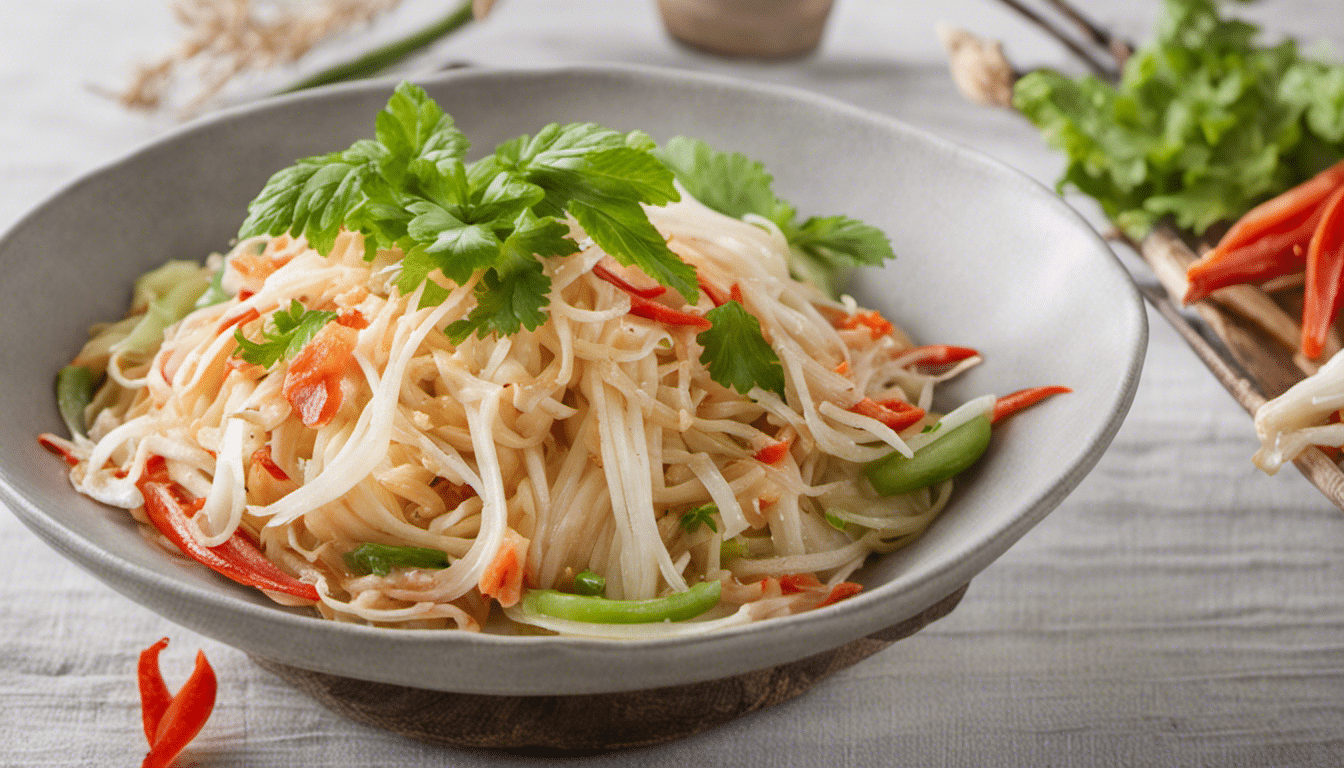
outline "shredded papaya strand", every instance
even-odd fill
[[[141,652],[138,663],[137,674],[138,688],[141,701],[143,726],[148,744],[152,747],[160,724],[173,698],[161,674],[159,663],[159,653],[169,644],[169,638],[164,637]]]
[[[669,325],[691,326],[703,330],[708,330],[713,324],[703,316],[675,310],[667,306],[632,294],[630,314],[647,319]]]
[[[994,424],[1013,415],[1018,412],[1054,395],[1072,392],[1071,388],[1062,386],[1042,386],[1023,389],[997,398],[993,410],[990,421]]]
[[[187,507],[199,505],[200,499],[184,503],[185,491],[173,482],[153,479],[147,471],[137,485],[144,499],[146,515],[153,526],[189,558],[240,584],[316,602],[319,598],[315,587],[288,574],[265,557],[256,546],[240,530],[220,546],[206,548],[192,533]]]
[[[907,360],[906,366],[935,366],[948,365],[980,355],[977,350],[965,347],[938,344],[915,347],[900,353],[901,358]]]
[[[319,427],[329,422],[339,410],[342,400],[340,385],[345,374],[356,366],[353,355],[358,333],[353,329],[336,323],[329,323],[293,358],[285,375],[282,393],[306,426]]]
[[[521,599],[526,556],[529,541],[509,527],[499,550],[480,578],[478,588],[482,595],[495,598],[505,608],[515,605]]]
[[[217,678],[203,652],[198,651],[195,667],[192,674],[175,695],[164,713],[158,726],[149,751],[142,764],[142,768],[168,768],[174,760],[200,731],[213,711],[217,692]]]
[[[1308,246],[1302,327],[1301,351],[1308,358],[1317,358],[1322,354],[1329,331],[1340,308],[1342,299],[1341,282],[1344,278],[1344,186],[1340,186],[1331,196],[1324,206],[1321,218]]]
[[[592,273],[597,277],[615,286],[627,294],[645,299],[653,299],[666,292],[666,287],[656,284],[650,287],[641,288],[634,285],[620,276],[598,263],[592,267]]]

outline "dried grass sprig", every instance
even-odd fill
[[[196,91],[181,110],[186,114],[197,113],[239,75],[295,63],[318,46],[356,28],[369,25],[401,4],[402,0],[311,0],[281,3],[258,0],[177,0],[172,9],[186,35],[176,48],[158,60],[138,67],[128,88],[111,96],[130,109],[155,110],[163,108],[178,82],[195,80]],[[309,78],[290,90],[371,74],[472,20],[472,0],[467,0],[447,16],[412,35]],[[491,4],[477,1],[482,17]]]

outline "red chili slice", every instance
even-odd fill
[[[670,325],[691,326],[703,331],[712,327],[712,323],[702,315],[696,315],[673,309],[665,305],[631,294],[631,305],[630,314],[665,324]]]
[[[997,423],[1002,420],[1053,395],[1068,393],[1072,392],[1071,388],[1062,386],[1042,386],[1020,390],[997,398],[991,417],[991,424]]]
[[[613,285],[632,296],[648,299],[656,298],[666,292],[666,287],[659,285],[643,288],[635,286],[620,276],[606,268],[599,263],[593,266],[592,273],[597,277]]]
[[[894,431],[899,432],[912,426],[920,421],[926,414],[924,410],[898,399],[892,399],[878,402],[866,397],[849,407],[850,411],[879,421]]]
[[[901,354],[902,359],[908,359],[907,366],[935,366],[948,365],[980,355],[976,349],[947,345],[927,345],[910,349]]]
[[[141,652],[137,672],[138,687],[141,700],[143,726],[148,743],[152,747],[161,722],[173,698],[164,681],[159,667],[159,653],[169,644],[169,639],[164,637]]]
[[[193,672],[163,713],[152,741],[150,749],[142,764],[142,768],[169,768],[172,762],[198,734],[212,713],[217,693],[217,679],[203,652],[198,652]]]

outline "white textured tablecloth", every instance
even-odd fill
[[[937,765],[942,766],[1344,766],[1344,517],[1291,469],[1270,479],[1252,469],[1253,433],[1248,419],[1157,315],[1153,315],[1150,349],[1138,395],[1125,425],[1096,469],[1051,516],[976,580],[958,610],[929,629],[828,680],[800,699],[673,745],[589,760],[598,765],[697,766]],[[0,764],[7,766],[117,766],[138,764],[145,752],[133,671],[138,650],[164,634],[174,640],[164,659],[172,687],[185,677],[195,648],[205,648],[222,681],[216,712],[179,766],[343,766],[514,765],[532,761],[508,755],[435,749],[347,722],[251,664],[243,654],[177,627],[110,591],[40,543],[11,515],[0,512]],[[1061,163],[1017,117],[964,104],[950,83],[931,27],[944,19],[1008,40],[1009,55],[1021,65],[1064,61],[1063,52],[988,0],[840,0],[819,54],[781,64],[737,64],[681,50],[663,35],[652,0],[503,0],[493,18],[436,47],[421,68],[452,61],[504,65],[595,60],[637,62],[728,73],[815,90],[890,114],[990,153],[1051,184]],[[169,48],[176,32],[160,1],[0,0],[0,227],[6,227],[61,184],[171,128],[171,120],[130,115],[88,89],[125,83],[130,63]],[[1249,11],[1279,29],[1344,46],[1344,14],[1337,0],[1264,0]],[[1134,38],[1144,35],[1158,0],[1086,2],[1100,20]],[[409,2],[404,18],[434,13],[442,4]]]

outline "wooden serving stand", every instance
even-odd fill
[[[1197,258],[1192,248],[1169,228],[1159,228],[1134,247],[1152,269],[1162,287],[1137,283],[1148,301],[1170,323],[1222,385],[1252,417],[1264,402],[1279,395],[1319,367],[1295,352],[1301,333],[1296,319],[1301,315],[1300,291],[1288,290],[1269,293],[1255,286],[1241,285],[1221,289],[1189,308],[1195,318],[1183,311],[1178,303],[1188,287],[1185,276],[1188,265]],[[1303,475],[1337,506],[1344,510],[1344,469],[1319,449],[1310,446],[1293,461]],[[1341,349],[1338,334],[1332,330],[1322,361]]]
[[[719,680],[640,691],[583,695],[541,696],[504,696],[442,692],[352,679],[300,669],[253,656],[255,663],[299,688],[332,710],[355,721],[438,746],[497,749],[538,756],[574,756],[651,746],[687,737],[798,696],[833,673],[857,663],[950,613],[967,590],[965,585],[917,615],[881,631],[827,651],[790,663]]]

